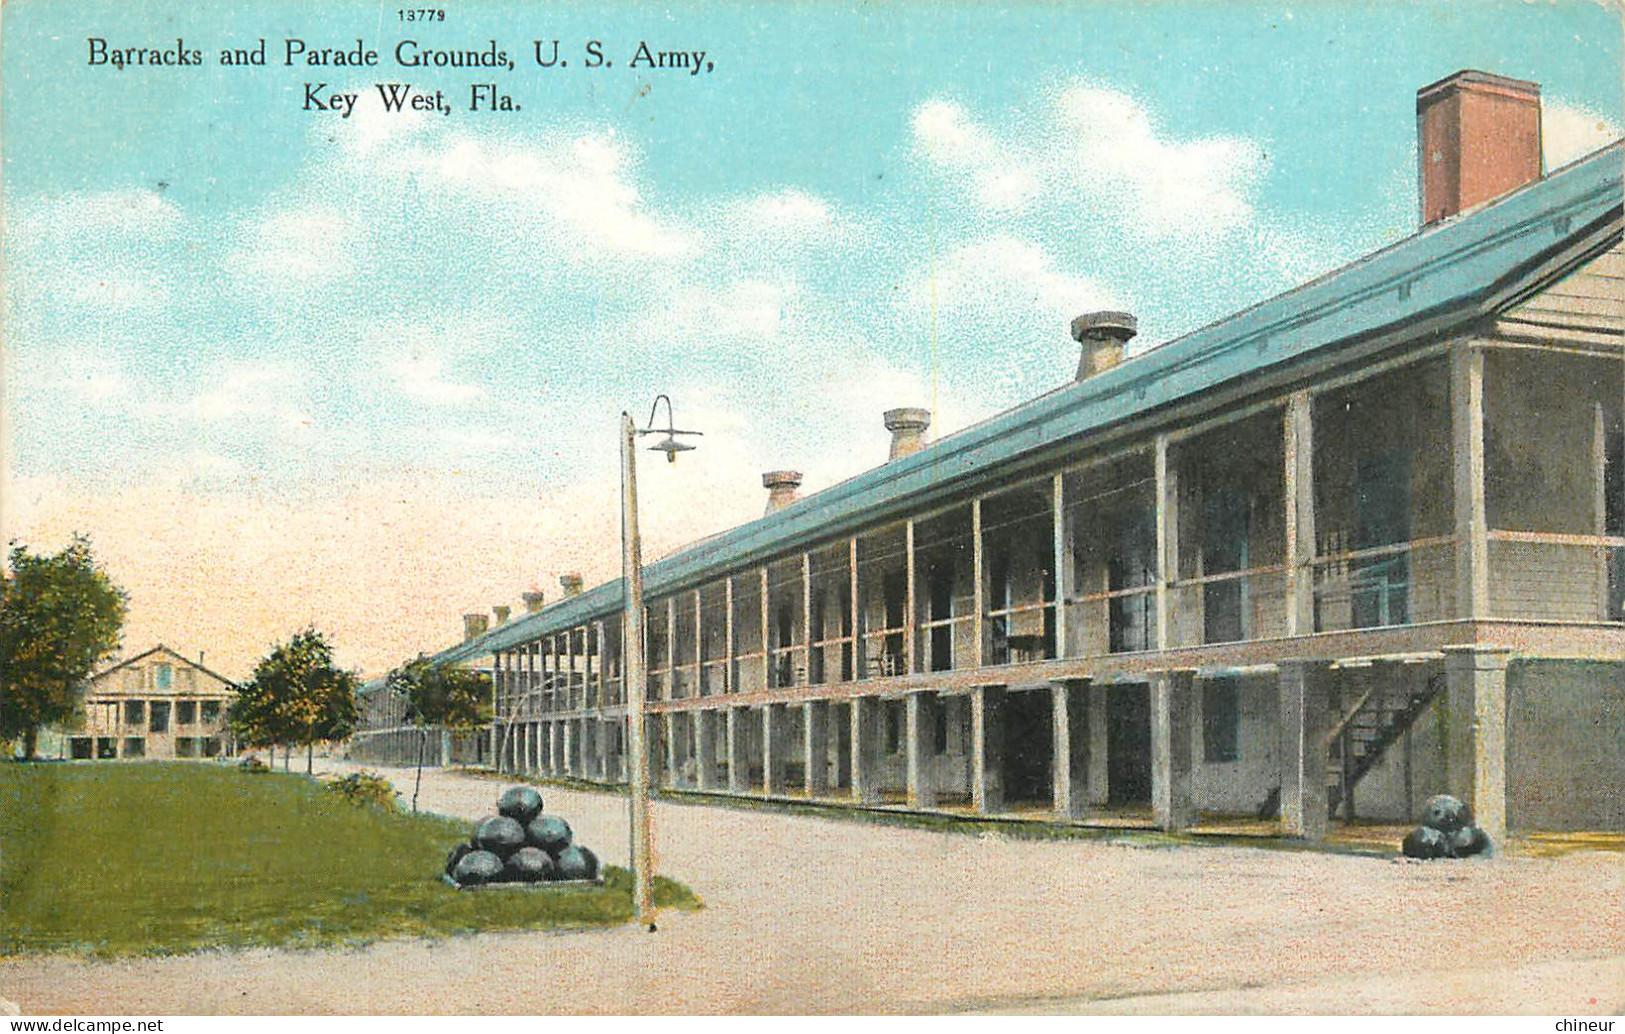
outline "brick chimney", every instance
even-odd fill
[[[570,572],[560,576],[559,581],[562,593],[566,599],[582,594],[584,581],[582,575],[577,572]]]
[[[762,484],[770,491],[764,514],[771,514],[795,502],[799,497],[798,489],[804,476],[799,472],[787,470],[768,471],[762,475]]]
[[[1494,199],[1542,176],[1541,110],[1539,84],[1466,69],[1419,90],[1416,99],[1417,114],[1420,215],[1424,227]]]
[[[1123,360],[1126,343],[1137,334],[1137,318],[1130,313],[1115,311],[1099,311],[1081,315],[1072,320],[1070,329],[1073,339],[1081,344],[1081,353],[1075,379],[1080,382],[1112,368]]]
[[[494,625],[499,627],[507,623],[511,614],[511,607],[507,605],[497,605],[493,607]]]
[[[471,613],[463,615],[464,627],[464,642],[471,641],[485,634],[489,628],[489,617],[483,613]]]
[[[533,589],[522,594],[522,601],[527,613],[532,614],[541,612],[545,605],[545,593],[538,589]]]
[[[883,415],[884,426],[891,434],[888,462],[920,451],[927,443],[926,434],[931,422],[930,410],[922,408],[898,408],[885,411]]]

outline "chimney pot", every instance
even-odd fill
[[[497,627],[506,624],[509,619],[511,612],[511,607],[507,605],[497,605],[493,607],[494,622]]]
[[[538,589],[533,589],[522,594],[522,599],[526,612],[531,614],[538,613],[542,610],[545,604],[545,593]]]
[[[1539,84],[1474,70],[1463,70],[1419,90],[1416,98],[1421,222],[1425,226],[1491,201],[1542,176],[1541,108]]]
[[[1137,319],[1133,314],[1119,311],[1097,311],[1078,316],[1071,321],[1071,335],[1082,347],[1075,380],[1082,381],[1112,368],[1122,361],[1126,343],[1137,334]]]
[[[892,435],[887,462],[921,451],[927,443],[925,434],[931,424],[931,414],[928,409],[907,407],[885,411],[883,415],[884,426]]]
[[[562,592],[565,598],[580,595],[583,589],[583,578],[581,574],[576,572],[570,572],[560,576],[559,580]]]
[[[787,470],[766,471],[762,476],[762,483],[769,491],[769,496],[764,513],[771,514],[795,502],[799,498],[798,489],[804,476],[799,472]]]
[[[464,642],[471,641],[486,633],[489,628],[489,617],[483,613],[470,613],[463,616],[464,626]]]

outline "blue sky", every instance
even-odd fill
[[[1413,232],[1415,89],[1465,66],[1541,82],[1551,163],[1575,157],[1620,133],[1621,30],[1616,16],[1592,2],[1278,6],[1149,4],[458,5],[443,24],[406,26],[376,4],[75,4],[21,0],[4,7],[3,95],[9,535],[45,544],[75,528],[90,531],[136,599],[131,631],[245,665],[269,641],[309,619],[333,630],[351,661],[371,670],[453,635],[458,617],[572,568],[612,575],[613,418],[664,390],[709,438],[682,467],[650,473],[650,535],[665,547],[753,516],[761,504],[760,470],[795,466],[814,489],[871,465],[884,454],[883,408],[923,403],[946,432],[1062,383],[1076,361],[1065,320],[1092,307],[1132,308],[1147,348]],[[405,70],[391,60],[403,37],[436,47],[504,47],[515,71]],[[87,36],[118,46],[190,46],[203,51],[202,68],[88,67]],[[283,68],[281,40],[379,49],[378,69]],[[447,90],[452,115],[386,115],[368,95],[378,80]],[[624,68],[640,39],[657,49],[705,50],[715,70],[699,76]],[[572,66],[595,38],[616,68],[535,69],[530,41],[559,38]],[[364,92],[352,119],[301,110],[306,81]],[[496,81],[524,110],[506,114],[461,111],[471,82]],[[217,53],[267,38],[268,68],[220,68]]]

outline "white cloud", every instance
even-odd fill
[[[99,192],[74,192],[48,198],[33,199],[17,204],[12,215],[11,232],[25,241],[29,238],[116,235],[160,235],[175,231],[183,223],[180,210],[156,191],[138,190],[115,190]]]
[[[916,271],[904,300],[917,313],[935,309],[939,315],[964,316],[975,319],[1002,321],[1030,314],[1056,322],[1086,311],[1113,307],[1117,303],[1114,293],[1094,279],[1061,272],[1041,246],[1029,240],[1006,235],[974,241],[946,253],[931,267]]]
[[[401,167],[480,200],[508,206],[510,212],[540,218],[546,226],[579,240],[582,245],[605,257],[626,256],[673,257],[695,247],[694,229],[648,209],[633,176],[633,157],[610,133],[552,134],[533,144],[448,131],[434,140],[423,140],[400,155]],[[574,254],[584,261],[593,255],[563,247],[552,250],[562,257]]]
[[[352,247],[361,229],[355,220],[330,206],[288,208],[267,212],[246,222],[240,230],[237,249],[227,258],[228,267],[267,281],[274,286],[305,284],[325,278],[348,276],[353,270]]]
[[[388,368],[398,389],[408,396],[432,405],[461,405],[472,401],[482,395],[482,388],[477,385],[447,380],[444,374],[445,363],[436,356],[416,355],[391,363]]]
[[[1020,213],[1040,204],[1083,207],[1125,232],[1155,239],[1220,235],[1248,225],[1256,218],[1250,197],[1267,164],[1262,148],[1250,140],[1232,135],[1179,139],[1162,132],[1146,108],[1121,91],[1081,82],[1057,91],[1045,116],[999,135],[954,103],[935,99],[917,107],[912,122],[917,148],[933,166],[968,186],[976,202],[992,213]]]
[[[1625,133],[1618,122],[1591,108],[1547,96],[1542,103],[1542,132],[1545,166],[1549,170],[1568,164],[1620,139]]]

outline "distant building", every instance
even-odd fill
[[[226,716],[237,687],[229,680],[162,644],[137,656],[117,664],[93,676],[85,694],[83,729],[61,734],[62,752],[73,760],[205,758],[233,753]]]

